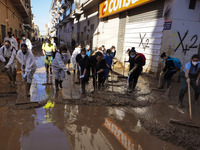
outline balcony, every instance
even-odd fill
[[[16,8],[18,10],[22,17],[29,17],[29,12],[27,8],[26,4],[24,0],[10,0],[12,3]]]
[[[82,9],[85,10],[86,10],[90,9],[96,5],[98,5],[102,2],[101,1],[93,0],[87,0],[83,3],[82,4]]]
[[[75,2],[75,3],[72,4],[72,14],[74,14],[76,16],[80,15],[84,12],[81,10],[80,4]]]
[[[72,2],[73,1],[66,0],[62,0],[61,4],[61,8],[64,9],[65,9],[71,6]]]
[[[58,12],[59,14],[63,14],[64,13],[64,9],[60,9]]]
[[[69,22],[69,21],[74,19],[76,17],[74,15],[70,14],[71,15],[67,16],[63,19],[63,23],[65,23]]]

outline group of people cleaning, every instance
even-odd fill
[[[61,45],[58,50],[55,46],[52,41],[47,39],[45,43],[44,43],[42,47],[43,51],[46,70],[47,77],[49,75],[49,71],[50,69],[50,74],[53,74],[55,79],[55,83],[56,91],[60,91],[58,90],[63,87],[62,83],[65,77],[65,72],[69,75],[71,74],[67,66],[72,60],[72,67],[74,72],[74,76],[77,72],[77,76],[80,84],[81,84],[81,88],[82,94],[85,94],[85,85],[88,83],[91,71],[92,71],[93,80],[93,84],[94,90],[99,89],[101,89],[109,75],[109,71],[113,69],[111,69],[116,52],[115,48],[113,45],[110,50],[101,49],[105,47],[103,46],[97,51],[96,51],[93,55],[89,45],[85,45],[87,46],[85,48],[81,48],[81,45],[77,45],[77,46],[71,54],[67,47],[65,45]],[[97,78],[98,80],[98,85],[97,82]]]
[[[59,88],[62,88],[62,83],[65,77],[66,72],[69,76],[71,74],[69,70],[66,66],[72,61],[72,66],[75,75],[77,69],[78,78],[82,88],[82,93],[85,94],[85,85],[88,83],[91,72],[92,72],[94,90],[101,89],[109,75],[109,73],[112,69],[112,65],[115,64],[113,60],[115,56],[116,52],[114,45],[109,49],[106,50],[104,45],[100,47],[93,55],[89,45],[82,49],[79,44],[71,54],[67,47],[64,44],[57,48],[52,39],[47,39],[45,43],[42,45],[47,77],[49,73],[54,75],[56,91],[59,91]],[[9,33],[7,38],[5,38],[4,45],[0,49],[0,59],[4,64],[3,71],[6,71],[12,85],[15,86],[16,84],[16,65],[18,60],[21,65],[22,76],[26,83],[26,92],[27,96],[30,96],[30,89],[33,77],[33,75],[36,70],[36,65],[35,58],[32,52],[32,46],[28,39],[23,35],[22,41],[19,47],[16,44],[13,38]],[[160,75],[162,78],[162,82],[158,89],[163,89],[167,82],[167,88],[170,88],[172,76],[179,70],[180,74],[181,88],[179,94],[179,102],[178,107],[184,107],[182,102],[185,94],[187,91],[188,85],[189,83],[195,92],[195,97],[194,102],[197,103],[198,101],[200,90],[200,86],[199,82],[200,76],[200,63],[198,54],[194,54],[189,62],[184,67],[183,71],[181,71],[181,62],[176,58],[171,57],[166,55],[165,51],[160,57],[165,61],[165,66]],[[128,91],[131,92],[135,89],[139,77],[142,72],[143,68],[145,64],[145,57],[141,53],[137,53],[133,46],[132,49],[128,51],[129,58],[128,62],[130,63],[129,68],[128,76],[128,80],[129,84]],[[98,78],[98,84],[96,83]]]

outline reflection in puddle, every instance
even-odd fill
[[[123,132],[121,128],[120,128],[114,123],[109,119],[107,118],[106,117],[104,125],[115,137],[126,150],[142,150],[141,146],[137,144],[134,144],[133,140],[125,133]]]

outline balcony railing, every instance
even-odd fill
[[[25,0],[10,0],[12,3],[17,9],[23,18],[24,17],[29,17],[29,13],[28,9],[31,9],[29,8],[31,7],[27,8],[28,3],[27,5]]]
[[[61,4],[61,8],[64,9],[68,8],[69,7],[70,7],[72,2],[68,0],[62,0]]]

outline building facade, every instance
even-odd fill
[[[1,0],[0,3],[0,15],[1,13],[0,22],[0,26],[1,24],[0,31],[0,42],[3,42],[4,38],[7,36],[7,32],[11,32],[18,38],[20,37],[22,33],[26,33],[29,38],[31,38],[32,26],[32,15],[31,11],[30,0]]]
[[[123,63],[129,58],[126,52],[128,48],[135,47],[138,53],[143,53],[146,57],[147,61],[143,71],[156,73],[159,69],[159,64],[161,63],[160,54],[165,51],[167,54],[178,58],[182,61],[183,65],[190,60],[191,56],[196,53],[200,53],[200,29],[199,31],[200,23],[200,0],[136,0],[128,1],[120,0],[116,1],[110,0],[101,1],[87,0],[66,0],[58,1],[54,0],[53,3],[58,3],[55,17],[51,20],[53,21],[52,30],[56,31],[56,36],[64,41],[69,46],[72,39],[84,46],[89,43],[93,49],[104,45],[109,49],[113,44],[117,50],[116,58]]]

